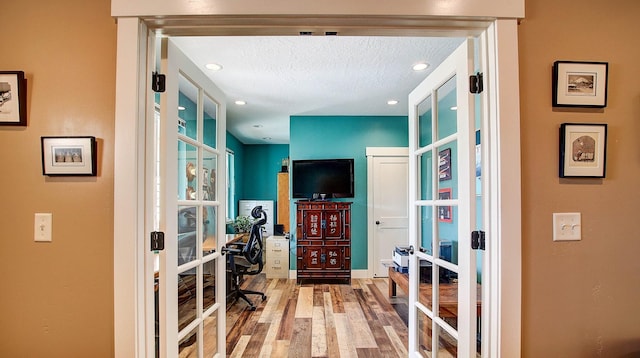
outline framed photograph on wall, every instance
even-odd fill
[[[437,211],[438,209],[438,221],[443,222],[452,223],[452,215],[453,215],[451,206],[438,206]],[[443,188],[439,189],[438,198],[440,200],[448,200],[452,198],[452,188]]]
[[[606,160],[607,130],[607,124],[562,123],[560,129],[559,177],[563,178],[572,177],[580,177],[601,178],[605,178]]]
[[[555,61],[553,67],[553,107],[583,107],[600,108],[607,106],[608,62],[587,62],[565,61]]]
[[[76,137],[41,137],[43,175],[52,176],[96,176],[97,172],[97,167],[96,138],[91,136],[83,137],[78,136]]]
[[[26,126],[27,122],[26,109],[26,83],[23,71],[0,71],[0,125]]]
[[[451,148],[440,150],[438,154],[439,177],[439,181],[449,180],[452,178],[451,165]]]

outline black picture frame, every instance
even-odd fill
[[[0,71],[0,125],[5,126],[27,126],[27,110],[26,81],[23,71]]]
[[[608,81],[608,62],[555,61],[553,65],[552,106],[557,107],[603,108],[607,106]]]
[[[605,178],[606,170],[607,124],[579,123],[564,123],[560,125],[559,162],[559,176],[562,178],[575,178],[579,177],[592,178]]]
[[[97,142],[95,137],[91,136],[48,136],[46,137],[41,137],[42,161],[42,167],[43,175],[50,176],[97,176]]]

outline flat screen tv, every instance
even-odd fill
[[[325,199],[334,198],[350,198],[354,197],[354,159],[316,159],[314,160],[293,160],[291,165],[292,183],[292,194],[294,198],[320,199],[324,196]]]

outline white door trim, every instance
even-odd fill
[[[145,219],[144,215],[145,203],[144,174],[145,150],[144,146],[146,106],[145,94],[146,72],[147,28],[138,18],[122,18],[118,20],[117,37],[115,125],[114,152],[114,356],[119,357],[147,357],[147,337],[154,332],[147,332],[146,321],[148,316],[145,293],[145,248],[148,243],[144,238]]]
[[[146,27],[137,17],[119,17],[118,22],[116,78],[114,180],[114,352],[117,357],[146,357],[144,288],[145,248],[148,243],[144,234],[144,130],[146,73]],[[486,229],[495,253],[491,269],[494,273],[492,280],[490,329],[492,333],[491,357],[511,357],[520,355],[521,337],[521,212],[519,97],[517,29],[517,19],[494,20],[489,27],[489,66],[486,76],[486,90],[491,92],[489,137],[493,142],[488,150],[494,164],[489,170],[493,178],[488,199],[490,224]]]
[[[491,333],[490,357],[518,357],[521,353],[521,186],[519,92],[517,20],[498,20],[488,28],[488,67],[487,86],[490,93],[488,107],[490,120],[487,132],[488,139],[481,142],[489,144],[488,155],[492,159],[488,168],[490,181],[482,186],[489,185],[488,207],[487,245],[495,247],[487,251],[491,275],[491,280],[489,329]]]

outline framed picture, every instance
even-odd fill
[[[440,150],[438,156],[439,164],[439,181],[449,180],[452,178],[451,165],[451,148]]]
[[[452,223],[452,206],[438,206],[438,221],[443,222]],[[448,200],[452,198],[452,188],[443,188],[439,189],[438,198],[440,200]]]
[[[26,126],[27,122],[26,109],[26,83],[23,71],[0,71],[0,125],[5,125]]]
[[[568,177],[580,177],[605,178],[607,133],[607,124],[600,124],[562,123],[560,129],[559,177],[563,178]]]
[[[608,63],[604,62],[586,62],[564,61],[555,61],[553,67],[553,107],[584,107],[599,108],[606,107],[607,101]]]
[[[43,175],[52,176],[96,176],[97,168],[96,138],[91,136],[83,137],[41,137]]]

